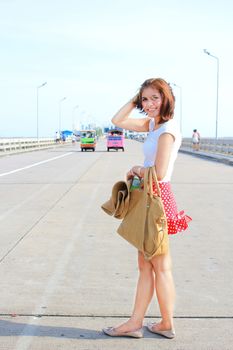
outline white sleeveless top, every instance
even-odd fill
[[[164,133],[172,134],[175,140],[173,144],[170,158],[166,175],[160,182],[169,182],[173,171],[174,163],[177,157],[178,151],[180,147],[181,143],[181,134],[178,126],[175,120],[172,119],[162,124],[158,129],[154,130],[154,119],[151,119],[149,125],[149,132],[146,140],[143,145],[144,159],[144,167],[149,167],[154,165],[156,157],[158,142],[160,135]]]

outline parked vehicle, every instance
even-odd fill
[[[109,149],[114,149],[118,151],[118,149],[122,149],[120,150],[124,151],[124,136],[123,131],[117,130],[118,129],[113,129],[108,131],[107,140],[107,151],[111,150]]]
[[[80,133],[80,143],[81,151],[90,149],[93,151],[95,151],[96,145],[96,131],[94,130],[82,130]]]

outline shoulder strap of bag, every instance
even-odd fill
[[[143,181],[144,185],[144,196],[147,197],[148,192],[150,195],[151,191],[151,190],[149,178],[149,171],[150,173],[149,169],[151,168],[148,167],[146,168],[145,169]]]
[[[161,197],[161,192],[158,181],[154,165],[153,167],[149,167],[145,168],[144,179],[144,191],[145,195],[149,194],[150,196],[151,197],[156,196]],[[153,191],[153,182],[155,185],[157,190],[157,194],[155,196],[155,193]]]
[[[149,194],[151,198],[154,197],[161,197],[161,193],[159,185],[156,174],[155,167],[153,166],[154,167],[149,167],[145,169],[144,180],[144,191]],[[155,185],[157,190],[157,194],[155,196],[155,193],[153,191],[153,182]]]

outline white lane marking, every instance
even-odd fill
[[[39,162],[33,164],[20,168],[7,172],[0,174],[0,178],[1,177],[18,172],[22,171],[23,170],[31,168],[39,165],[44,164],[57,159],[62,158],[69,155],[73,154],[73,152],[68,152],[70,153],[66,153],[62,155],[55,157]]]
[[[45,185],[37,191],[33,192],[31,195],[21,202],[13,207],[9,209],[2,214],[0,216],[0,221],[5,219],[7,216],[11,214],[18,209],[20,209],[23,205],[27,204],[30,200],[32,200],[38,196],[46,190],[52,185],[48,184],[46,185]]]
[[[72,257],[72,254],[76,246],[81,234],[85,231],[85,226],[87,221],[90,220],[89,215],[94,202],[97,197],[98,191],[100,191],[100,182],[95,187],[90,193],[89,199],[82,213],[82,216],[79,221],[74,228],[72,233],[64,248],[63,254],[58,258],[55,268],[54,272],[48,282],[45,286],[43,295],[42,295],[34,309],[33,314],[36,315],[38,314],[43,316],[43,312],[42,305],[48,305],[55,292],[58,285],[61,279],[65,274],[69,263]],[[34,340],[35,335],[42,326],[43,329],[43,325],[40,324],[40,318],[32,316],[30,316],[28,320],[25,322],[25,326],[22,331],[16,344],[14,350],[27,350],[32,348],[31,344]],[[82,259],[78,267],[80,270],[80,274],[85,270],[86,264],[85,259]],[[107,161],[103,170],[101,178],[103,179],[103,173],[104,175],[109,164]]]

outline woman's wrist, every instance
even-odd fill
[[[134,100],[134,98],[133,98],[129,100],[128,102],[129,108],[130,106],[131,112],[136,106]]]
[[[143,167],[141,166],[135,166],[131,169],[134,174],[135,175],[141,178],[142,176],[143,178],[143,172],[142,174]]]

